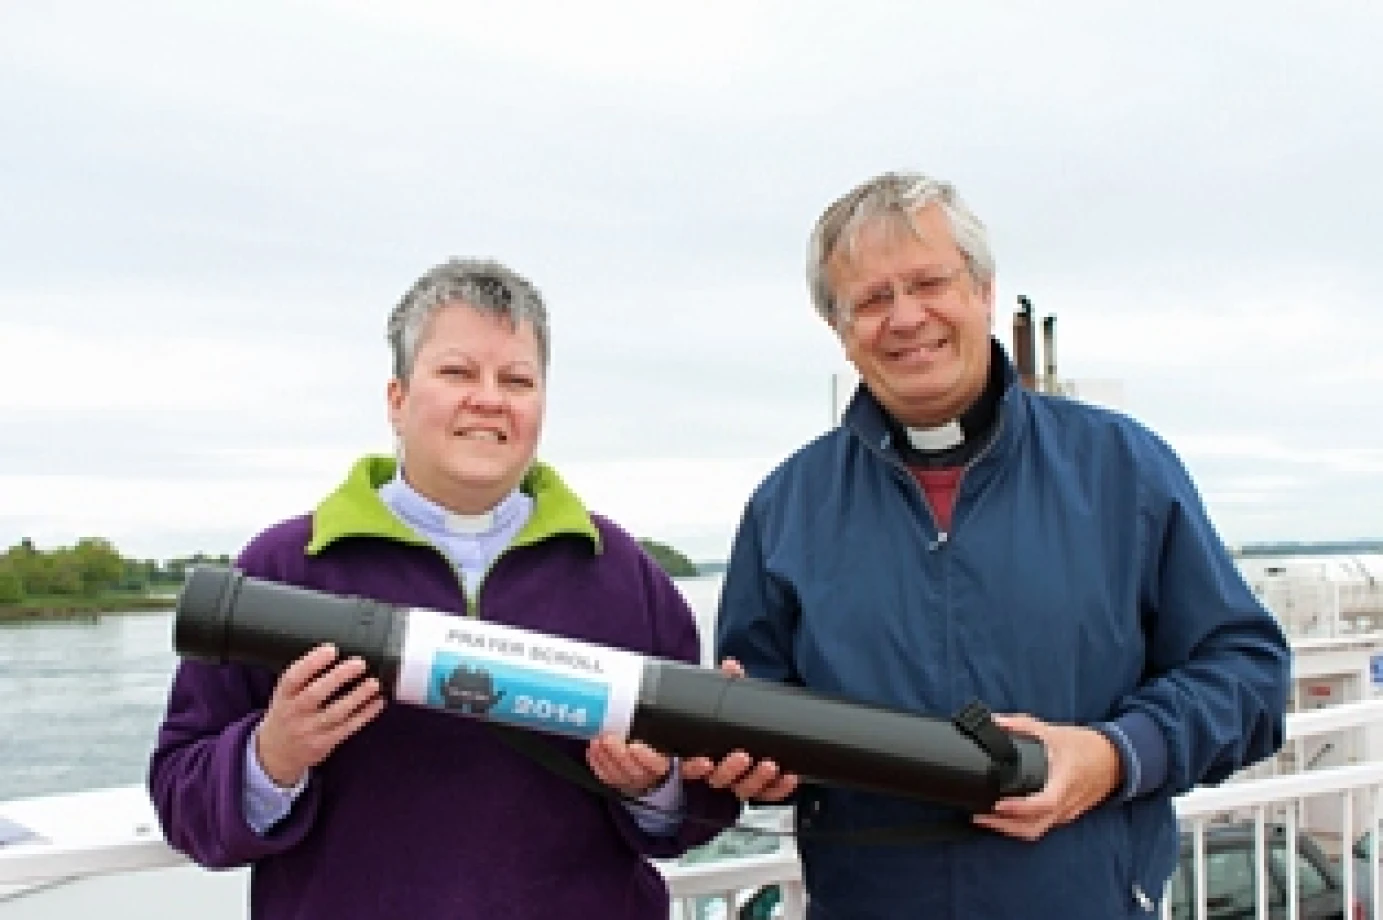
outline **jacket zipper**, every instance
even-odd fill
[[[927,552],[936,552],[943,548],[950,542],[954,528],[954,506],[953,510],[953,525],[949,531],[942,530],[937,520],[936,514],[925,492],[905,465],[899,461],[893,464],[903,472],[916,490],[936,534],[935,538],[927,544]],[[1003,432],[1004,418],[1003,407],[997,411],[994,430],[990,439],[981,450],[964,465],[956,486],[956,500],[959,501],[962,486],[970,470],[988,454]]]
[[[458,569],[458,574],[461,578],[463,594],[468,600],[468,610],[475,619],[482,619],[480,611],[480,596],[483,588],[489,576],[500,560],[515,549],[534,544],[528,542],[520,544],[512,543],[504,547],[491,559],[489,564],[480,572],[472,598],[466,591],[464,577]],[[470,600],[474,601],[474,611],[470,611]]]

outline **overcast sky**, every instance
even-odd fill
[[[534,279],[549,301],[555,342],[542,452],[595,508],[698,559],[723,558],[745,498],[760,476],[829,423],[830,374],[844,365],[833,335],[811,312],[801,274],[805,234],[824,204],[860,180],[890,168],[916,168],[953,180],[990,228],[998,262],[999,330],[1004,340],[1017,293],[1057,316],[1061,376],[1117,384],[1124,409],[1160,431],[1185,458],[1228,540],[1383,537],[1383,246],[1383,3],[905,3],[886,0],[489,2],[33,0],[0,6],[0,547],[28,536],[46,548],[101,534],[131,556],[233,551],[263,526],[311,507],[364,451],[387,451],[385,314],[417,275],[448,255],[494,256]]]

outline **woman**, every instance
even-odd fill
[[[683,781],[673,760],[645,746],[602,736],[589,743],[551,739],[617,792],[656,805],[656,810],[593,795],[505,745],[486,724],[424,708],[386,705],[378,682],[358,659],[338,660],[334,648],[320,645],[276,676],[251,666],[181,663],[150,768],[150,789],[168,840],[201,864],[213,868],[252,864],[250,915],[257,918],[666,917],[666,887],[647,859],[673,857],[713,836],[739,809],[733,795]],[[673,584],[624,531],[584,508],[552,469],[534,459],[543,420],[549,351],[546,312],[539,294],[527,281],[494,262],[451,260],[424,274],[392,313],[387,327],[394,365],[386,396],[400,459],[366,456],[314,512],[273,526],[246,546],[237,565],[250,576],[451,613],[684,661],[696,661],[699,646],[693,616]]]

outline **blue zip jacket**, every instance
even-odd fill
[[[718,656],[738,658],[751,676],[797,684],[842,697],[946,718],[976,697],[998,712],[1028,713],[1044,721],[1098,727],[1121,748],[1126,776],[1125,789],[1078,819],[1032,843],[987,832],[962,840],[911,845],[862,845],[805,837],[800,845],[812,919],[1060,917],[1069,920],[1152,916],[1176,860],[1177,836],[1171,798],[1198,784],[1217,782],[1280,747],[1289,685],[1289,649],[1278,625],[1249,589],[1209,520],[1189,476],[1169,447],[1144,427],[1120,414],[1023,389],[996,342],[993,359],[1003,363],[1005,383],[993,440],[962,474],[949,534],[939,532],[924,495],[893,448],[882,407],[861,385],[840,426],[806,446],[772,472],[749,500],[732,549],[717,624]],[[954,821],[957,813],[919,802],[808,783],[796,795],[797,827],[809,833]]]

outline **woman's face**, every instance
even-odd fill
[[[520,483],[536,452],[545,408],[545,379],[535,329],[527,320],[515,330],[506,319],[459,303],[438,309],[424,327],[408,380],[388,382],[389,419],[402,445],[405,479],[418,493],[457,513],[477,513],[491,509]]]

